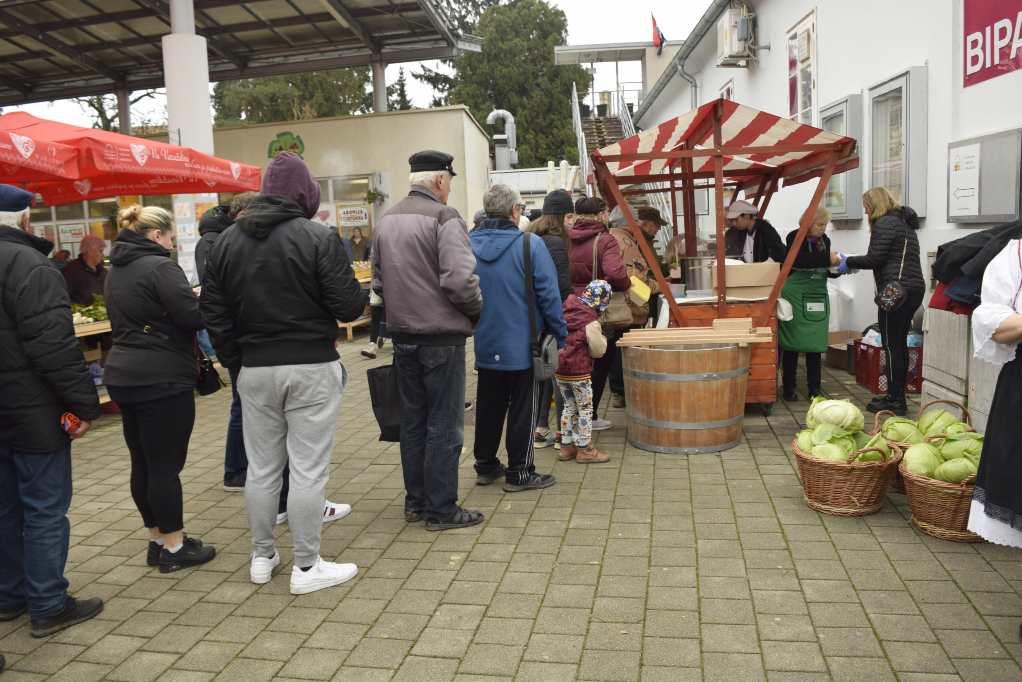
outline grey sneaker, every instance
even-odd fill
[[[622,394],[612,393],[611,406],[615,408],[624,408],[626,405],[625,396]]]
[[[517,483],[506,481],[503,486],[504,492],[517,492],[547,488],[556,483],[556,478],[550,474],[541,474],[533,472],[526,478]]]
[[[613,423],[609,420],[605,419],[594,419],[592,425],[592,430],[597,431],[601,431],[608,430],[613,427]]]

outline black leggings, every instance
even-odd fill
[[[822,374],[821,365],[822,353],[804,353],[805,357],[808,391],[810,395],[819,395],[821,391],[821,378]],[[795,393],[798,359],[799,353],[795,351],[782,350],[782,364],[783,372],[782,377],[783,389],[784,393]]]
[[[594,360],[592,374],[594,419],[597,419],[597,411],[614,364],[617,351],[616,343],[620,335],[619,330],[604,329],[604,333],[607,339],[607,348],[605,354],[600,358]]]
[[[183,530],[182,491],[179,475],[184,466],[195,417],[194,394],[189,390],[171,396],[141,403],[121,404],[123,432],[131,457],[131,475],[130,484],[132,496],[146,528],[156,528],[164,534]]]
[[[886,371],[888,383],[888,395],[895,398],[904,398],[908,366],[908,357],[907,338],[913,318],[923,299],[923,291],[908,290],[905,303],[896,310],[888,313],[879,310],[879,322],[883,346],[886,356]]]

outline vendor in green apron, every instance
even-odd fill
[[[822,354],[827,350],[829,325],[829,301],[827,288],[828,268],[840,264],[840,255],[831,251],[831,243],[825,232],[831,214],[821,207],[815,215],[812,225],[794,261],[793,269],[782,290],[782,298],[791,303],[792,319],[778,323],[780,347],[782,351],[783,395],[785,401],[794,401],[798,399],[795,387],[799,352],[805,354],[809,399],[821,394],[821,368]],[[789,233],[786,240],[788,251],[792,248],[798,230]]]

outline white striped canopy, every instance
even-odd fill
[[[674,151],[681,148],[704,149],[713,147],[713,126],[708,124],[718,100],[713,100],[681,116],[669,120],[592,153],[594,161],[604,164],[620,184],[628,184],[629,177],[658,175],[664,172],[669,159],[601,160],[605,156]],[[805,145],[834,144],[836,149],[848,143],[849,152],[837,161],[835,173],[857,167],[858,160],[853,139],[771,114],[727,100],[719,100],[721,108],[721,147],[740,148],[759,148],[777,145]],[[790,184],[818,176],[824,160],[817,166],[796,163],[809,156],[813,151],[724,155],[723,160],[731,181],[746,182],[762,175],[762,170],[774,170]],[[706,156],[693,158],[693,169],[696,177],[713,176],[713,157]],[[746,169],[753,170],[747,177],[739,172]]]

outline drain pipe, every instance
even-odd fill
[[[688,73],[685,69],[688,57],[686,54],[686,57],[676,62],[677,72],[679,76],[689,84],[690,88],[691,109],[694,110],[699,106],[698,91],[698,85],[696,80],[693,75]]]

